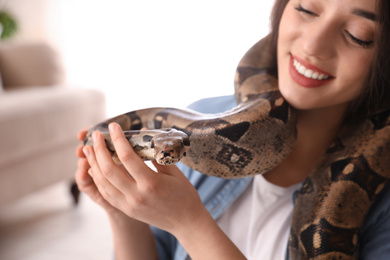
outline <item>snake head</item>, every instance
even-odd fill
[[[167,165],[174,164],[180,161],[186,154],[188,150],[190,145],[190,141],[188,136],[183,132],[174,129],[170,129],[162,133],[155,136],[152,141],[151,146],[154,150],[154,157],[157,162],[162,165]]]

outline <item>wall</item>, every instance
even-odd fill
[[[7,0],[8,4],[21,18],[22,31],[14,41],[37,40],[46,40],[55,43],[61,51],[67,71],[69,85],[100,89],[107,94],[108,116],[125,112],[134,109],[153,106],[169,106],[182,107],[200,98],[218,95],[232,94],[235,68],[240,59],[248,49],[268,32],[268,19],[272,2],[255,0],[147,0],[143,1],[135,0]]]
[[[58,30],[59,20],[54,18],[58,14],[55,10],[59,11],[57,7],[57,0],[0,0],[0,9],[9,11],[14,16],[15,16],[18,22],[19,29],[16,35],[7,42],[37,42],[41,41],[50,42],[57,45],[60,33]]]

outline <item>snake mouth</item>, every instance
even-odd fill
[[[161,165],[169,165],[177,163],[180,159],[180,157],[178,153],[175,150],[171,149],[167,151],[162,151],[158,152],[156,158],[155,156],[157,163],[159,163]]]
[[[179,160],[179,159],[171,157],[163,157],[165,158],[161,158],[157,160],[156,159],[157,163],[159,163],[161,165],[169,165],[174,164],[180,161]]]

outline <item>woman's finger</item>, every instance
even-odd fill
[[[88,185],[92,182],[93,182],[92,178],[87,174],[88,170],[90,167],[88,162],[87,159],[83,158],[80,158],[78,161],[78,166],[75,175],[75,179],[77,184],[81,191],[83,187]]]
[[[91,128],[90,126],[86,127],[85,127],[80,130],[77,135],[77,139],[81,141],[83,141],[86,135]]]
[[[126,138],[120,126],[116,123],[110,123],[109,128],[110,134],[116,151],[119,158],[122,163],[131,175],[135,180],[136,182],[143,181],[149,178],[150,173],[149,169],[144,163],[142,159],[136,154]]]
[[[78,160],[78,167],[76,171],[75,178],[76,182],[78,186],[79,190],[85,193],[92,199],[95,201],[101,203],[98,200],[100,194],[92,178],[88,173],[90,169],[89,163],[88,163],[87,159],[83,158]]]
[[[102,174],[98,178],[104,178],[112,185],[121,192],[124,193],[129,192],[131,188],[131,184],[135,181],[118,166],[114,162],[111,157],[111,155],[106,146],[105,141],[103,135],[99,132],[94,132],[93,134],[94,146],[94,150],[96,157],[97,162],[99,162],[99,170],[100,170],[98,174]]]
[[[112,206],[103,198],[100,192],[96,186],[93,179],[92,178],[87,172],[91,170],[88,162],[87,159],[83,158],[78,160],[78,167],[75,174],[75,179],[79,189],[86,194],[94,201],[101,206],[107,210],[112,210]]]
[[[83,141],[86,135],[91,127],[85,127],[78,132],[77,137],[78,140]],[[76,156],[80,158],[85,158],[85,156],[82,150],[84,146],[82,145],[84,144],[80,144],[76,149]]]
[[[96,159],[95,150],[90,146],[86,146],[83,150],[91,167],[89,171],[90,174],[92,174],[92,177],[98,189],[101,194],[106,200],[110,201],[110,198],[114,198],[116,197],[121,198],[122,194],[116,187],[112,185],[109,181],[104,175],[100,167],[100,162]]]
[[[183,176],[183,175],[179,168],[175,165],[161,165],[156,162],[157,161],[152,161],[153,164],[157,171],[157,172],[169,175],[176,176]]]
[[[82,144],[80,144],[76,149],[76,156],[79,158],[85,158],[85,153],[84,155],[83,149],[84,145]]]

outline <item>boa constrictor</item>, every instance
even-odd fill
[[[107,131],[107,125],[111,122],[118,122],[124,130],[139,129],[145,127],[149,129],[169,127],[179,129],[187,134],[192,146],[182,161],[190,167],[203,173],[228,178],[244,177],[260,173],[271,169],[282,161],[289,153],[293,147],[296,135],[294,110],[290,108],[279,93],[275,69],[275,61],[269,49],[269,36],[253,46],[241,60],[236,72],[235,87],[238,106],[231,111],[214,115],[204,115],[192,111],[167,108],[153,108],[129,112],[97,125],[93,130]],[[291,259],[353,259],[357,254],[359,242],[358,232],[371,205],[390,177],[390,110],[386,110],[366,120],[358,126],[351,127],[345,126],[316,168],[304,182],[295,202],[289,245],[289,254]]]

